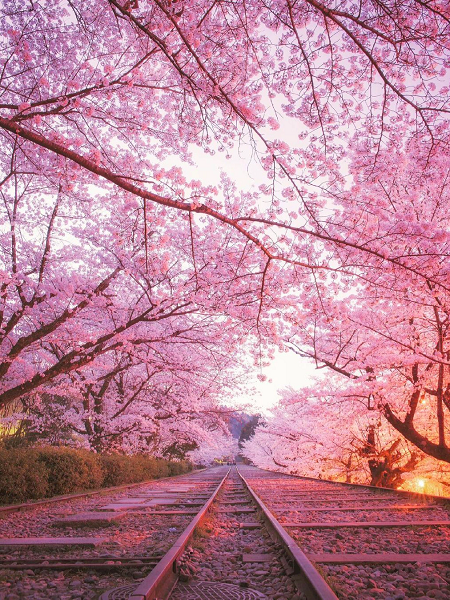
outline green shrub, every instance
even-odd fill
[[[156,459],[157,470],[157,474],[154,476],[158,478],[164,477],[168,477],[170,475],[169,468],[169,461],[165,459]]]
[[[0,502],[5,503],[23,502],[29,499],[37,499],[45,497],[48,493],[48,471],[45,465],[39,461],[35,453],[27,449],[16,449],[12,450],[0,450]]]
[[[104,478],[100,462],[97,455],[89,451],[60,447],[41,447],[36,449],[38,458],[46,467],[48,471],[48,491],[49,495],[58,495],[67,494],[78,491],[98,488],[102,486]]]
[[[129,467],[130,471],[133,475],[133,481],[137,482],[147,480],[155,479],[160,477],[164,477],[167,470],[165,464],[166,461],[162,461],[159,459],[142,454],[138,454],[129,457],[130,463]]]
[[[104,487],[110,487],[132,482],[132,473],[130,473],[129,457],[118,454],[112,454],[108,455],[99,455],[99,457],[102,467],[104,475],[104,479],[103,483]]]
[[[154,459],[148,457],[140,454],[129,457],[129,465],[130,475],[133,482],[137,482],[155,478],[155,472],[153,468],[152,462]]]
[[[21,502],[28,500],[67,494],[87,490],[139,482],[164,477],[182,474],[192,469],[192,465],[187,461],[174,462],[142,454],[131,456],[116,454],[103,455],[80,449],[47,446],[45,447],[0,449],[0,503]]]
[[[191,471],[193,467],[191,462],[187,460],[183,460],[178,462],[169,462],[168,465],[169,475],[172,476],[180,475],[187,472]]]
[[[163,459],[155,458],[142,454],[127,456],[116,454],[110,454],[108,455],[101,455],[100,458],[104,474],[104,486],[112,486],[137,482],[180,474],[187,472],[193,467],[188,461],[173,462]]]

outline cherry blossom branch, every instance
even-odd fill
[[[232,219],[211,208],[201,204],[191,203],[176,200],[156,194],[138,187],[122,176],[113,173],[109,170],[97,164],[92,160],[73,151],[55,140],[50,140],[35,132],[26,129],[11,120],[0,117],[0,127],[56,154],[69,159],[89,171],[113,183],[122,189],[142,198],[167,207],[187,212],[193,212],[210,216],[234,228],[255,244],[269,259],[280,260],[308,268],[319,268],[316,266],[272,254],[264,244],[248,231],[239,225],[239,219]]]

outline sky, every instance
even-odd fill
[[[247,382],[256,391],[229,400],[245,406],[244,410],[248,411],[248,405],[256,412],[261,410],[265,412],[279,400],[278,390],[288,387],[295,389],[310,385],[312,377],[318,374],[312,361],[300,357],[293,352],[282,352],[276,351],[275,357],[271,365],[262,369],[255,369],[253,378]],[[236,182],[238,189],[247,190],[254,188],[267,181],[265,172],[252,156],[251,148],[242,144],[239,149],[230,149],[231,158],[227,159],[223,154],[217,152],[213,156],[204,154],[202,150],[192,147],[195,166],[190,166],[183,164],[183,170],[193,178],[197,178],[201,172],[203,183],[213,185],[219,182],[221,170]],[[260,374],[267,376],[265,381],[259,381],[257,377]]]
[[[297,355],[294,352],[290,351],[285,353],[278,352],[270,366],[262,370],[263,374],[267,376],[267,380],[263,382],[257,381],[255,372],[255,381],[254,386],[257,392],[251,399],[254,406],[266,410],[275,404],[278,399],[277,390],[289,387],[297,389],[310,385],[313,377],[317,376],[317,372],[313,363],[310,361]]]
[[[278,391],[289,386],[297,390],[312,383],[312,378],[323,372],[317,371],[312,361],[300,357],[293,352],[281,352],[277,351],[271,365],[260,370],[255,368],[254,377],[248,381],[249,387],[254,388],[254,392],[228,400],[244,404],[247,411],[249,405],[256,411],[266,411],[276,404],[279,398]],[[219,183],[221,171],[227,174],[236,184],[238,189],[245,191],[253,190],[263,183],[267,183],[267,175],[257,160],[250,144],[242,140],[238,147],[228,148],[229,158],[225,158],[225,153],[217,151],[213,154],[205,154],[203,150],[195,146],[190,146],[195,165],[182,165],[186,176],[198,179],[200,173],[203,184],[215,185]],[[285,119],[277,133],[268,137],[282,138],[292,146],[297,146],[301,144],[298,137],[300,131]],[[267,376],[265,381],[258,380],[257,376],[261,374]]]

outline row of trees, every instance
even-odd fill
[[[387,256],[420,257],[423,275],[401,273],[396,270],[361,266],[357,285],[342,276],[328,278],[327,285],[321,286],[319,295],[311,288],[302,321],[287,342],[287,346],[302,358],[314,361],[317,367],[328,372],[327,380],[322,379],[314,389],[285,392],[272,420],[260,427],[252,444],[247,444],[247,456],[259,464],[271,464],[283,469],[349,478],[381,485],[400,485],[403,473],[415,470],[442,472],[439,461],[450,462],[448,412],[450,408],[448,259],[449,221],[448,207],[450,162],[447,153],[436,150],[431,152],[420,140],[412,139],[403,152],[393,147],[379,153],[384,169],[375,171],[367,158],[355,157],[358,162],[352,170],[355,186],[348,191],[347,198],[356,197],[360,206],[359,225],[349,222],[349,232],[370,232],[382,245]],[[297,428],[288,424],[303,422],[303,427]],[[299,466],[298,456],[304,459]],[[448,473],[440,474],[448,480]]]
[[[341,378],[332,395],[336,402],[349,400],[380,413],[399,434],[428,455],[450,463],[447,426],[449,366],[448,114],[449,18],[447,2],[387,1],[342,2],[238,0],[177,0],[65,0],[27,4],[7,0],[2,9],[0,100],[2,225],[0,407],[19,401],[36,402],[43,392],[72,400],[71,410],[64,410],[72,428],[100,449],[113,437],[134,447],[161,435],[170,447],[182,418],[183,428],[215,429],[220,395],[237,384],[247,369],[264,364],[275,348],[287,344]],[[188,175],[200,153],[231,155],[247,143],[259,165],[258,186],[246,193],[225,174],[213,185]],[[50,413],[42,403],[42,427]]]
[[[6,268],[2,274],[2,330],[1,399],[4,407],[15,401],[22,415],[14,414],[8,421],[15,422],[21,418],[54,441],[61,440],[62,429],[85,437],[93,449],[102,450],[118,447],[129,450],[155,449],[176,454],[177,449],[194,450],[200,439],[212,431],[224,433],[226,429],[219,406],[220,394],[239,386],[246,369],[238,365],[236,345],[243,351],[248,330],[245,320],[227,316],[223,308],[223,290],[207,285],[208,278],[215,265],[202,265],[202,272],[195,278],[190,269],[191,258],[189,242],[180,237],[180,244],[171,252],[162,250],[161,237],[181,235],[177,224],[162,228],[155,223],[147,236],[147,249],[137,223],[139,211],[120,215],[119,199],[93,196],[88,190],[77,190],[77,194],[67,194],[49,177],[46,185],[21,162],[20,152],[16,149],[11,157],[11,168],[2,185],[3,204],[2,261]]]

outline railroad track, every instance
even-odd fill
[[[263,513],[235,468],[233,468],[216,500],[213,511],[206,524],[207,535],[200,539],[199,548],[195,543],[181,556],[179,564],[181,574],[188,575],[188,583],[179,582],[170,596],[170,600],[203,600],[216,599],[255,600],[259,599],[302,600],[314,597],[305,594],[303,587],[298,585],[299,581],[291,576],[293,572],[289,563],[290,556],[284,543],[277,535],[271,535],[264,522]],[[315,571],[323,586],[324,600],[335,600],[335,596]],[[133,596],[133,600],[139,600]]]
[[[174,558],[183,552],[183,535],[191,528],[190,534],[201,521],[212,503],[229,470],[226,466],[138,485],[130,489],[114,489],[105,495],[85,494],[52,502],[41,502],[5,510],[0,521],[0,598],[26,598],[34,600],[55,600],[111,598],[128,598],[150,572],[158,572],[164,559],[171,553]],[[176,573],[165,573],[163,585],[173,585],[176,580]]]
[[[271,473],[251,467],[220,467],[165,480],[160,480],[100,497],[82,497],[5,516],[0,522],[0,543],[0,598],[36,600],[136,600],[255,599],[304,600],[432,598],[450,598],[450,509],[446,501],[434,498]]]
[[[407,598],[437,598],[442,600],[450,598],[450,505],[447,500],[411,493],[297,477],[264,471],[251,467],[241,466],[238,470],[257,500],[267,507],[274,527],[278,527],[287,535],[286,542],[293,541],[305,557],[317,567],[332,587],[339,598],[353,600],[378,598],[388,600]]]
[[[204,598],[252,599],[273,598],[303,600],[310,597],[297,590],[295,580],[290,577],[290,555],[279,539],[272,540],[264,527],[257,505],[234,468],[221,467],[169,480],[160,480],[105,497],[83,497],[61,504],[39,505],[24,512],[6,515],[0,522],[0,528],[15,534],[0,539],[0,597],[33,600],[70,600],[76,598],[110,600],[142,600],[160,599],[189,600]],[[193,540],[193,534],[200,529],[201,537]]]

